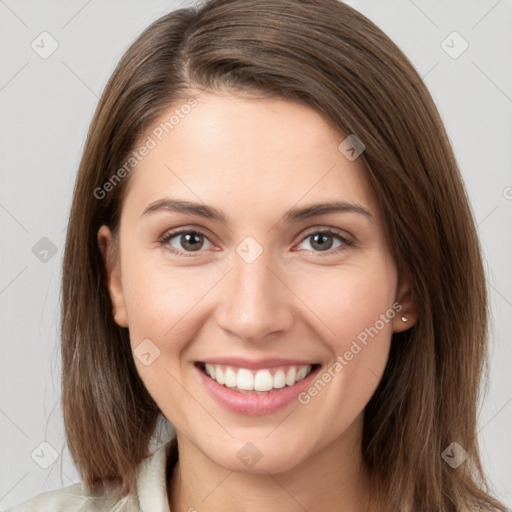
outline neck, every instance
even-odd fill
[[[304,460],[297,466],[285,472],[257,474],[230,471],[214,463],[186,438],[178,433],[179,458],[168,486],[171,512],[191,512],[205,510],[212,512],[223,512],[227,510],[239,512],[281,512],[285,510],[316,512],[330,512],[335,509],[344,512],[377,511],[376,502],[369,497],[369,478],[362,461],[361,448],[362,415],[346,430],[342,436]]]

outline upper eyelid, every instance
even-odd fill
[[[344,230],[337,228],[324,226],[324,227],[317,228],[319,227],[309,228],[304,232],[303,237],[304,238],[314,233],[330,232],[343,238],[355,239],[355,237],[348,232]]]

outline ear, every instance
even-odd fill
[[[415,325],[418,319],[418,309],[413,296],[409,283],[402,280],[397,288],[396,301],[401,307],[401,309],[396,309],[397,313],[393,320],[393,332],[401,332],[406,330]]]
[[[113,308],[113,316],[116,323],[122,327],[128,327],[128,320],[121,279],[119,256],[114,249],[113,245],[114,243],[113,236],[110,229],[106,225],[102,225],[98,231],[97,237],[100,250],[102,254],[107,276],[107,284]]]

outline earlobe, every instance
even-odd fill
[[[397,291],[397,298],[396,300],[401,307],[395,316],[393,322],[393,332],[401,332],[406,330],[415,325],[418,319],[418,310],[409,285],[407,283],[403,283]]]
[[[102,255],[105,267],[107,279],[107,285],[112,304],[114,321],[121,327],[128,327],[128,321],[122,285],[119,260],[119,256],[115,253],[113,245],[114,243],[112,232],[106,225],[102,225],[98,231],[97,238],[100,251]]]

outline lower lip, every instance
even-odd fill
[[[197,365],[195,368],[202,382],[217,402],[225,408],[235,413],[254,416],[259,416],[273,413],[285,407],[295,400],[301,392],[305,391],[309,387],[312,380],[319,370],[319,366],[312,371],[307,377],[296,383],[292,386],[286,386],[275,391],[263,394],[241,393],[221,385],[204,373]]]

